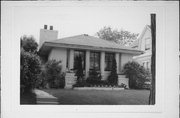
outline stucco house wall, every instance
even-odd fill
[[[65,71],[66,70],[67,56],[67,49],[63,48],[53,48],[50,52],[48,58],[48,60],[54,60],[52,59],[59,61],[61,61],[62,71]]]
[[[133,55],[129,54],[121,54],[120,65],[121,70],[120,68],[121,72],[123,68],[123,67],[127,62],[132,61],[132,59]]]

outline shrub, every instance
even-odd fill
[[[108,80],[109,84],[116,85],[117,85],[118,80],[117,69],[117,64],[115,58],[113,58],[112,65],[112,69],[110,74],[108,78]]]
[[[41,76],[43,79],[42,78],[43,82],[42,80],[43,84],[42,82],[43,87],[44,87],[48,84],[50,88],[64,88],[65,84],[65,74],[61,72],[62,69],[60,64],[61,62],[62,61],[50,60],[49,61],[48,60],[44,66],[44,69],[41,74]]]
[[[30,92],[31,90],[31,89],[35,88],[38,78],[38,76],[40,73],[41,72],[40,67],[40,61],[39,57],[35,54],[27,52],[25,52],[22,48],[21,52],[20,63],[21,66],[20,71],[21,69],[20,74],[20,80],[21,94],[25,92]]]
[[[101,78],[102,78],[100,73],[94,69],[93,69],[89,71],[89,76],[86,81],[87,83],[92,84],[101,84]]]
[[[125,64],[123,68],[123,72],[129,79],[129,87],[131,88],[138,89],[142,89],[145,81],[146,81],[146,79],[149,75],[149,71],[147,70],[142,66],[138,63],[136,62],[129,62]]]
[[[83,82],[84,80],[83,68],[82,64],[82,60],[81,56],[78,56],[76,57],[78,61],[77,64],[78,65],[77,68],[75,75],[76,77],[77,75],[77,82],[78,84]]]

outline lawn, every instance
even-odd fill
[[[29,93],[25,93],[21,95],[20,96],[20,104],[36,104],[36,95],[34,93],[28,92]]]
[[[150,91],[148,90],[130,90],[112,91],[94,90],[75,90],[57,89],[43,89],[43,91],[47,92],[58,98],[59,104],[66,105],[147,105],[148,103],[148,99]]]

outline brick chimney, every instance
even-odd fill
[[[49,31],[48,29],[48,25],[44,25],[44,29],[40,29],[40,36],[39,45],[39,49],[40,49],[44,42],[53,41],[51,40],[56,40],[58,37],[58,31],[54,30],[53,31],[53,26],[50,26]]]

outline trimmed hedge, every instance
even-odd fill
[[[89,71],[89,76],[86,81],[87,83],[92,84],[101,84],[101,78],[102,78],[100,73],[94,69],[93,69]]]

